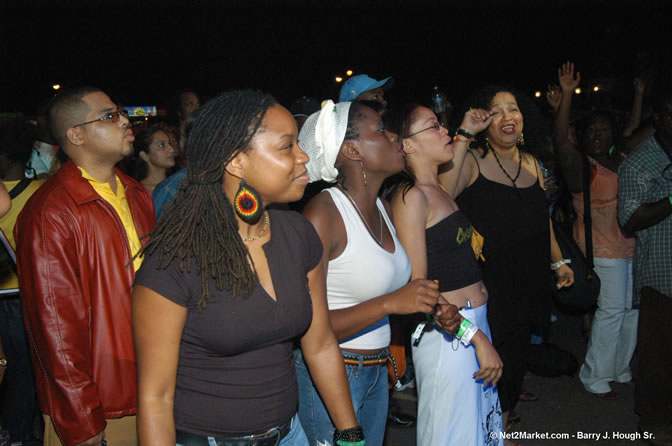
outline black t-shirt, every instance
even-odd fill
[[[322,244],[312,224],[296,212],[270,210],[271,240],[263,246],[268,261],[277,301],[273,300],[258,283],[250,297],[233,297],[229,290],[217,290],[213,279],[209,282],[210,297],[204,310],[198,311],[201,280],[193,264],[190,273],[179,272],[179,260],[175,260],[165,269],[157,269],[158,253],[146,256],[136,276],[135,284],[145,286],[187,309],[188,313],[181,339],[174,405],[175,424],[177,429],[197,434],[215,436],[236,436],[263,432],[269,428],[289,421],[296,412],[298,404],[298,391],[292,353],[293,340],[305,333],[312,319],[312,303],[307,284],[307,273],[316,267],[322,256]]]

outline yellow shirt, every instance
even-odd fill
[[[40,180],[34,180],[17,196],[13,199],[11,208],[7,214],[0,218],[0,227],[13,249],[16,249],[14,234],[14,228],[19,214],[28,200],[46,180],[42,179]],[[7,260],[13,264],[7,269],[7,276],[0,278],[0,290],[18,289],[18,278],[12,261],[9,259]],[[11,191],[21,180],[14,180],[12,181],[3,181],[7,191]]]
[[[83,176],[100,196],[113,207],[117,214],[120,218],[125,229],[132,255],[135,255],[141,248],[141,243],[135,227],[131,212],[125,194],[125,190],[119,178],[115,175],[115,179],[117,184],[116,193],[112,191],[110,186],[107,182],[102,183],[91,177],[82,167],[78,166]],[[139,256],[134,259],[133,264],[135,271],[139,269],[142,263],[142,257]]]

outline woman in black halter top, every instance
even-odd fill
[[[526,367],[527,348],[536,309],[549,302],[551,292],[549,285],[550,264],[562,260],[562,254],[552,231],[538,161],[529,150],[535,143],[534,125],[529,126],[527,143],[523,137],[523,106],[531,121],[535,111],[532,103],[528,109],[525,97],[512,93],[510,88],[487,87],[477,94],[469,104],[488,109],[493,119],[484,133],[478,136],[478,149],[457,152],[452,165],[438,176],[447,191],[457,198],[457,202],[474,226],[485,237],[483,274],[485,284],[490,293],[488,316],[494,344],[504,363],[504,372],[499,385],[499,390],[505,425],[509,414],[518,400]],[[555,271],[559,287],[573,284],[573,271],[564,263]]]
[[[395,228],[412,264],[412,278],[424,278],[438,281],[442,305],[454,305],[461,308],[460,314],[470,323],[475,323],[479,329],[470,344],[464,336],[459,340],[434,326],[418,326],[416,340],[412,343],[418,393],[417,444],[496,446],[503,443],[498,434],[502,432],[501,410],[496,389],[489,383],[496,384],[502,374],[502,361],[489,340],[489,331],[486,314],[488,294],[471,244],[472,226],[450,195],[439,185],[438,168],[453,159],[453,147],[469,143],[463,136],[453,140],[430,109],[413,103],[391,111],[385,119],[386,127],[400,135],[406,155],[406,169],[391,193]],[[466,113],[462,126],[466,131],[476,133],[484,129],[491,120],[486,110],[475,110]]]

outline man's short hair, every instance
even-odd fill
[[[51,100],[47,113],[49,130],[54,138],[62,148],[67,141],[66,134],[67,129],[83,121],[88,111],[88,107],[82,99],[89,94],[102,91],[102,90],[96,87],[84,86],[64,90]]]

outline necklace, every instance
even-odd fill
[[[269,218],[268,211],[264,211],[264,221],[263,226],[261,230],[257,235],[250,237],[244,237],[241,239],[245,242],[258,240],[262,237],[263,237],[267,230],[269,225]]]
[[[507,171],[503,166],[496,152],[488,142],[488,148],[492,151],[492,152],[500,168],[508,179],[512,181],[514,188],[517,188],[516,181],[519,177],[521,172],[522,164],[522,157],[518,148],[519,161],[516,176],[512,178]]]
[[[364,223],[367,229],[373,238],[379,246],[383,247],[382,238],[383,240],[383,234],[382,217],[379,209],[377,207],[378,213],[378,217],[380,228],[380,239],[375,235],[364,216],[360,209],[354,200],[346,190],[342,187],[340,187],[349,200],[353,205],[358,213],[361,219]]]

